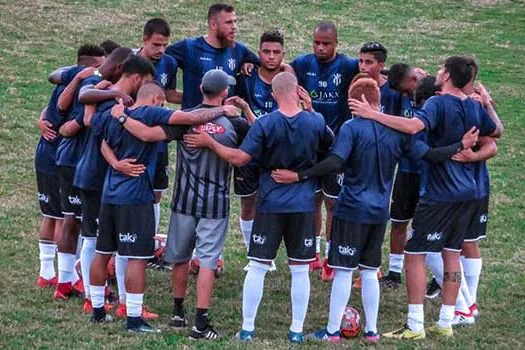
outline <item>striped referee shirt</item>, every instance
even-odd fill
[[[177,143],[176,175],[171,206],[173,211],[186,215],[199,218],[218,219],[228,217],[229,213],[230,182],[232,166],[209,149],[194,149],[186,147],[182,141]],[[216,141],[228,147],[238,147],[236,131],[231,121],[224,115],[211,122],[193,127],[187,132],[204,131],[211,135]],[[170,130],[172,126],[163,126],[169,140],[177,139],[179,135],[171,135]],[[195,108],[209,108],[214,106],[201,105]]]

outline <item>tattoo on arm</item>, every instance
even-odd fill
[[[209,122],[224,114],[224,109],[221,107],[216,107],[212,108],[205,108],[197,110],[191,112],[193,119],[194,123],[192,124],[201,124]]]
[[[461,272],[444,272],[444,275],[443,282],[450,282],[457,283],[461,283]]]

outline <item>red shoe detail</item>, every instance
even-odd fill
[[[224,261],[223,259],[219,259],[217,263],[217,266],[214,272],[215,278],[219,278],[220,276],[224,271]]]
[[[472,311],[470,311],[467,313],[466,313],[459,311],[455,311],[455,315],[460,316],[469,317],[473,317]]]
[[[85,291],[82,279],[78,279],[80,280],[77,280],[73,286],[72,286],[74,290],[80,294],[85,294]]]
[[[328,265],[328,259],[325,259],[323,262],[321,273],[321,277],[323,281],[329,281],[333,279],[335,271],[331,268]]]
[[[92,305],[92,304],[91,300],[88,299],[84,299],[84,303],[82,309],[83,312],[87,314],[91,314],[93,310]]]
[[[119,318],[126,318],[127,316],[127,312],[126,305],[124,304],[118,304],[118,305],[115,310],[115,316]]]
[[[470,309],[471,314],[474,316],[478,316],[479,312],[478,305],[475,303],[471,305],[469,309]]]
[[[142,314],[141,315],[144,320],[153,320],[158,319],[159,315],[155,313],[151,312],[147,310],[147,306],[144,305],[142,310]],[[127,309],[125,304],[119,304],[116,309],[115,312],[115,316],[119,318],[126,318],[127,316]]]
[[[316,253],[315,258],[316,259],[312,262],[310,262],[309,267],[310,272],[321,269],[322,268],[320,260],[320,253]]]
[[[52,286],[56,286],[57,282],[57,278],[56,276],[48,280],[40,276],[39,276],[37,280],[37,286],[40,288],[46,288]]]
[[[56,289],[54,293],[53,298],[56,300],[65,300],[69,297],[73,290],[73,287],[70,281],[66,283],[59,283],[56,285]]]

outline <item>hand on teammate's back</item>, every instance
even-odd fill
[[[251,74],[254,68],[254,64],[252,63],[244,63],[241,67],[241,74],[247,76],[251,76]]]
[[[249,107],[248,103],[245,100],[238,96],[234,96],[227,98],[224,103],[226,105],[232,105],[244,111]]]
[[[462,139],[462,143],[464,151],[465,150],[469,149],[472,147],[477,143],[479,135],[479,131],[476,127],[472,127],[470,130],[465,133]]]
[[[137,177],[143,174],[146,168],[143,164],[134,164],[136,161],[136,159],[124,159],[119,161],[118,161],[114,167],[115,170],[125,175],[133,177]]]
[[[452,157],[452,160],[454,160],[458,162],[467,163],[477,161],[475,152],[470,148],[468,148],[456,154]]]
[[[204,148],[208,147],[212,144],[213,140],[211,136],[206,132],[200,131],[196,132],[198,133],[192,134],[188,134],[184,135],[184,142],[187,147],[192,148]]]
[[[124,106],[129,107],[133,105],[134,103],[134,101],[132,97],[125,93],[121,92],[119,92],[118,96],[120,100],[121,100],[124,105]]]
[[[46,120],[40,119],[39,119],[37,124],[41,134],[44,139],[48,141],[52,141],[56,138],[57,134],[52,128],[52,123]]]
[[[272,171],[271,176],[274,181],[278,183],[285,184],[290,184],[299,181],[299,177],[297,173],[293,171],[285,169],[278,169]]]
[[[223,106],[224,110],[224,114],[229,117],[236,117],[240,116],[236,106],[232,105],[225,105]]]
[[[115,118],[119,118],[124,112],[125,107],[123,103],[122,99],[118,99],[118,104],[116,104],[112,107],[111,112],[112,117]]]

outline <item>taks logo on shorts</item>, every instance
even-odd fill
[[[81,201],[79,197],[77,196],[68,196],[69,203],[72,205],[76,205],[80,206],[81,205]]]
[[[313,239],[311,238],[306,238],[304,241],[304,246],[307,247],[312,247],[313,245]]]
[[[39,201],[47,203],[49,203],[49,197],[51,196],[41,193],[38,192],[38,197]]]
[[[429,241],[439,241],[442,237],[443,233],[441,232],[433,232],[435,233],[428,234],[427,239]]]
[[[262,235],[253,234],[252,237],[252,239],[255,244],[262,245],[266,242],[266,236]]]
[[[339,254],[347,256],[354,256],[356,252],[356,248],[348,246],[343,246],[339,245],[338,248]]]
[[[487,223],[488,219],[488,214],[482,214],[480,217],[480,223],[482,224]]]
[[[126,233],[119,233],[119,241],[123,243],[135,243],[137,239],[137,235],[136,234]]]
[[[225,130],[223,126],[212,123],[205,123],[207,124],[203,124],[193,127],[193,130],[197,132],[205,132],[209,134],[222,134],[226,131]]]

